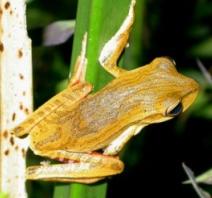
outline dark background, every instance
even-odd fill
[[[182,162],[185,162],[194,172],[197,175],[204,172],[211,167],[212,163],[211,153],[212,149],[212,129],[211,125],[212,111],[211,99],[212,99],[211,84],[207,82],[203,75],[198,68],[196,61],[197,57],[202,61],[209,72],[212,71],[212,31],[211,27],[212,13],[212,2],[208,0],[188,0],[184,1],[174,0],[148,0],[145,6],[145,22],[143,44],[144,51],[141,55],[142,62],[146,63],[159,56],[169,56],[175,59],[177,63],[177,67],[181,72],[193,77],[201,84],[201,95],[191,109],[181,116],[171,121],[155,125],[149,126],[141,133],[130,141],[130,142],[121,154],[126,166],[124,173],[109,180],[108,192],[107,197],[126,197],[131,196],[152,198],[159,197],[198,197],[191,186],[181,184],[187,178],[182,168]],[[29,34],[33,42],[34,92],[35,108],[47,100],[57,92],[64,83],[68,76],[69,70],[71,49],[73,37],[69,39],[66,43],[59,46],[51,47],[44,47],[42,44],[42,36],[43,28],[50,23],[55,21],[67,19],[74,19],[76,14],[77,1],[71,0],[56,0],[52,1],[42,0],[33,0],[28,2],[27,13],[27,21],[29,30]],[[51,197],[54,185],[54,183],[40,182],[29,182],[28,189],[31,197]],[[31,162],[35,160],[32,154],[29,153]],[[210,187],[205,185],[204,189],[210,190]]]

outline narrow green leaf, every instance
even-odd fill
[[[54,192],[54,196],[52,197],[57,198],[68,198],[70,194],[70,189],[69,185],[65,184],[57,184],[55,187]]]
[[[186,165],[183,162],[182,166],[189,179],[190,180],[182,183],[187,184],[192,184],[193,187],[197,194],[200,198],[210,198],[210,195],[205,191],[201,188],[199,187],[197,183],[194,175],[192,170]]]
[[[212,185],[212,169],[210,169],[208,170],[202,174],[196,177],[196,182],[201,183],[209,184]]]
[[[103,46],[113,35],[118,29],[128,12],[130,0],[118,0],[114,2],[113,0],[101,0],[103,1],[96,0],[90,1],[84,0],[80,0],[79,5],[76,28],[76,33],[74,43],[74,50],[72,56],[72,65],[74,65],[76,58],[80,51],[80,47],[82,38],[84,33],[88,32],[88,38],[87,52],[88,64],[87,68],[86,79],[94,85],[94,89],[95,91],[99,89],[109,81],[112,79],[110,75],[105,72],[101,67],[98,62],[98,58],[101,50]],[[107,183],[103,183],[99,184],[89,185],[71,184],[71,198],[89,198],[93,197],[100,198],[104,198],[106,195]],[[90,20],[86,21],[84,17]],[[85,7],[89,8],[86,11]]]
[[[115,33],[119,28],[121,24],[125,18],[128,12],[131,0],[115,0],[117,1],[109,0],[79,0],[78,5],[76,24],[73,49],[72,51],[71,68],[72,70],[77,57],[80,53],[81,48],[81,44],[84,33],[87,32],[88,34],[87,52],[86,55],[88,62],[86,76],[86,80],[94,85],[94,91],[98,90],[113,78],[99,65],[98,58],[100,53],[103,46]],[[130,42],[133,42],[130,46],[126,51],[123,56],[124,62],[125,68],[132,68],[138,65],[142,49],[141,44],[142,43],[141,36],[142,36],[143,14],[138,14],[138,19],[136,15],[135,29],[132,33]],[[104,183],[99,183],[90,185],[76,184],[75,183],[70,185],[70,194],[69,198],[102,198],[106,197],[107,184],[103,182]],[[138,0],[136,6],[136,10],[143,11],[144,5],[145,0]],[[68,190],[66,187],[58,189],[61,193],[67,194]],[[126,55],[127,53],[127,57],[124,57]]]
[[[120,63],[121,65],[123,64],[124,68],[129,69],[133,69],[143,64],[145,59],[144,56],[144,47],[143,43],[144,38],[143,38],[145,22],[145,15],[144,15],[146,7],[146,0],[140,0],[136,2],[135,12],[136,12],[135,20],[132,31],[130,35],[129,43],[129,47],[127,48],[126,48],[123,60],[123,63]]]
[[[106,196],[107,183],[96,183],[98,184],[91,185],[75,184],[71,184],[70,192],[70,197],[68,198],[105,198]]]
[[[190,49],[190,52],[193,56],[198,57],[212,57],[212,37],[206,39],[205,40],[198,44],[194,46]]]

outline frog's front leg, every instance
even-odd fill
[[[101,52],[99,59],[100,64],[110,73],[115,77],[117,77],[121,75],[125,70],[118,67],[117,66],[117,62],[120,55],[123,50],[126,46],[128,41],[129,35],[134,19],[134,7],[136,2],[135,0],[131,0],[131,2],[128,14],[121,26],[114,36],[105,44]]]
[[[32,166],[27,168],[26,179],[33,180],[38,180],[38,179],[42,180],[63,181],[73,182],[88,183],[92,183],[105,178],[105,177],[121,173],[124,167],[123,163],[118,158],[110,156],[106,156],[101,154],[89,153],[78,153],[61,150],[56,150],[54,151],[48,151],[44,152],[44,151],[38,153],[39,155],[46,156],[52,159],[58,159],[59,161],[68,162],[64,164],[46,164],[38,166]]]
[[[120,136],[112,142],[111,143],[111,144],[104,149],[104,154],[107,155],[117,155],[122,149],[126,144],[133,136],[138,134],[146,125],[140,124],[136,124],[138,125],[133,125],[128,127],[128,128],[124,130]]]

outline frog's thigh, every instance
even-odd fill
[[[48,118],[59,109],[61,111],[59,112],[64,112],[68,111],[70,107],[80,100],[86,97],[92,90],[92,86],[88,83],[79,83],[69,87],[53,97],[40,107],[34,112],[24,121],[16,127],[11,130],[11,132],[15,134],[16,136],[20,137],[29,133],[30,133],[33,128],[40,123],[42,126],[42,122],[43,124],[48,126],[48,121],[46,124],[42,121],[46,119],[44,118]]]
[[[90,84],[85,82],[85,77],[87,60],[85,56],[86,51],[87,33],[85,33],[82,43],[82,47],[80,56],[78,57],[75,65],[73,74],[70,80],[69,86],[64,90],[49,100],[43,105],[40,107],[23,122],[15,128],[10,131],[16,135],[16,136],[20,137],[29,133],[32,129],[35,126],[47,116],[60,106],[62,106],[61,109],[63,108],[67,109],[64,103],[68,104],[69,106],[78,101],[86,96],[91,92],[92,88]]]
[[[81,49],[80,55],[77,58],[75,65],[74,64],[73,74],[71,74],[71,78],[70,81],[69,86],[73,86],[75,84],[79,82],[85,82],[86,69],[87,63],[86,53],[87,39],[87,32],[86,32],[83,37]]]
[[[75,163],[59,164],[49,165],[51,164],[46,164],[39,166],[32,166],[27,168],[26,179],[35,180],[39,179],[43,180],[64,181],[73,181],[77,182],[90,183],[95,182],[107,176],[118,174],[122,172],[124,166],[122,162],[118,159],[113,157],[97,154],[77,153],[70,152],[62,150],[56,150],[54,151],[39,152],[39,155],[46,156],[50,158],[55,159],[75,161]]]
[[[145,127],[144,125],[133,125],[124,130],[121,135],[116,139],[107,147],[105,148],[104,153],[106,155],[115,155],[119,153],[127,142],[135,135],[139,133],[141,129]]]
[[[26,179],[29,180],[41,180],[45,181],[64,182],[70,182],[85,183],[87,184],[96,182],[105,178],[106,177],[95,177],[83,175],[84,172],[87,172],[87,164],[81,163],[71,163],[69,164],[58,164],[50,165],[32,166],[28,167],[26,171]]]
[[[99,59],[100,64],[110,73],[114,76],[117,77],[121,75],[125,70],[117,67],[117,62],[120,55],[124,48],[126,47],[129,36],[130,31],[134,20],[134,12],[135,0],[132,0],[130,6],[128,14],[122,24],[118,31],[115,34],[104,46],[101,52]]]

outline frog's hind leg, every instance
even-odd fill
[[[97,182],[101,180],[105,179],[105,177],[100,177],[96,178],[85,178],[87,179],[83,178],[82,179],[78,178],[80,179],[66,178],[53,178],[43,179],[41,180],[46,181],[61,182],[69,182],[76,183],[91,184]]]
[[[92,183],[105,178],[105,177],[121,173],[124,166],[122,162],[118,158],[110,156],[106,156],[101,154],[87,153],[80,153],[70,152],[62,150],[57,150],[53,151],[48,151],[39,153],[39,155],[54,159],[58,159],[60,161],[68,162],[70,163],[56,164],[48,164],[48,163],[38,166],[32,166],[27,168],[26,175],[26,179],[33,180],[43,180],[60,181],[65,182],[63,181],[68,181],[84,183]]]
[[[132,25],[134,21],[134,7],[136,2],[135,0],[131,0],[131,2],[128,14],[121,26],[114,36],[105,44],[101,52],[99,59],[100,64],[110,73],[115,77],[117,77],[121,75],[125,70],[118,67],[117,66],[117,62],[119,57],[123,50],[126,46],[128,41],[129,35]]]
[[[56,111],[59,107],[62,112],[63,109],[66,110],[78,101],[82,99],[88,95],[92,90],[92,86],[89,83],[85,82],[86,65],[87,61],[86,57],[85,56],[86,51],[87,33],[85,33],[83,38],[82,45],[81,53],[78,58],[74,67],[74,71],[71,79],[69,84],[67,88],[55,96],[53,97],[31,114],[26,120],[19,125],[13,129],[11,129],[11,132],[18,137],[21,137],[28,134],[34,127],[52,113]]]

